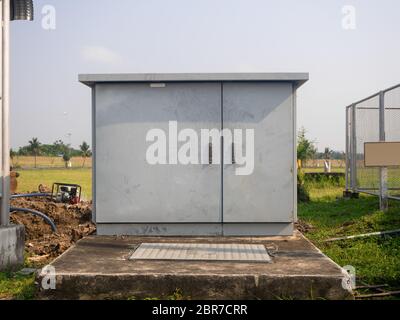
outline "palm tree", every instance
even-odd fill
[[[68,168],[69,161],[71,160],[71,154],[69,149],[66,149],[63,155],[63,159],[65,163],[65,167]]]
[[[86,158],[90,156],[91,154],[90,150],[90,146],[84,141],[83,142],[79,147],[80,147],[81,154],[83,158],[83,162],[82,167],[82,169],[85,165]]]
[[[37,156],[40,152],[40,147],[41,143],[39,142],[38,138],[31,138],[33,139],[29,141],[29,148],[32,153],[34,156],[34,166],[36,169],[37,163]]]
[[[10,151],[10,157],[12,166],[14,166],[14,161],[13,163],[14,158],[17,154],[18,153],[11,148]]]
[[[330,148],[326,147],[324,151],[324,172],[326,173],[330,173],[331,171],[331,157],[333,153],[333,152]]]
[[[333,153],[333,149],[332,151],[329,147],[326,147],[324,151],[324,155],[325,159],[329,160],[329,158],[330,160]]]

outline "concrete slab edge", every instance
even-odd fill
[[[162,299],[172,295],[178,288],[186,298],[191,299],[218,300],[223,299],[233,300],[238,299],[299,299],[303,300],[314,299],[353,299],[353,295],[347,290],[342,287],[343,277],[339,276],[295,275],[296,276],[280,275],[218,275],[212,274],[208,275],[149,274],[115,274],[111,275],[77,274],[57,274],[56,279],[56,290],[40,290],[40,298],[49,299],[133,299],[158,298]],[[40,276],[37,282],[41,282]]]

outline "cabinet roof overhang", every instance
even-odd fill
[[[146,83],[169,82],[289,82],[293,83],[298,87],[305,83],[309,78],[309,73],[139,73],[125,73],[121,74],[79,74],[79,81],[91,87],[97,83]]]

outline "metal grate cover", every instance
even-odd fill
[[[271,259],[266,249],[263,245],[245,244],[228,244],[182,243],[142,243],[131,256],[129,260],[185,260],[208,261],[226,261],[249,262],[271,262]]]

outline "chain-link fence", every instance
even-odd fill
[[[353,104],[346,108],[346,190],[350,190],[354,193],[362,192],[390,198],[400,200],[400,167],[379,168],[371,167],[365,167],[364,162],[364,143],[384,141],[391,142],[395,141],[400,142],[400,84],[396,86],[380,92]],[[387,190],[387,195],[382,195],[383,189]]]

